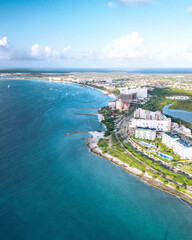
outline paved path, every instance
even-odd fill
[[[131,153],[126,149],[120,141],[117,135],[117,133],[115,133],[115,135],[116,139],[121,147],[124,148],[125,152],[130,156],[136,160],[136,161],[140,163],[144,166],[149,170],[150,170],[154,173],[165,178],[167,180],[180,186],[182,186],[182,184],[175,181],[170,178],[163,175],[159,173],[159,172],[152,168],[147,165],[137,158]]]

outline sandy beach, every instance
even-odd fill
[[[104,118],[102,114],[97,113],[96,115],[97,115],[99,121],[100,123],[103,119],[104,121]],[[105,125],[104,124],[104,126],[105,126]]]

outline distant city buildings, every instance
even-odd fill
[[[180,100],[188,100],[191,98],[188,96],[169,96],[171,97],[166,97],[166,99],[172,99],[175,100],[173,99]]]
[[[142,88],[130,89],[127,87],[122,87],[124,88],[119,88],[120,92],[120,94],[129,95],[135,94],[137,98],[142,99],[143,99],[147,98],[148,94],[148,89],[146,88]]]
[[[103,87],[108,90],[113,91],[116,89],[114,85],[108,84],[107,84]]]
[[[135,93],[131,94],[120,94],[118,97],[119,100],[120,98],[123,102],[127,103],[130,103],[134,101],[136,98],[137,100],[137,94]]]

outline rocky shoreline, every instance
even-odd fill
[[[97,147],[97,143],[99,139],[100,138],[101,138],[103,133],[98,133],[94,134],[94,132],[90,132],[90,133],[92,136],[91,138],[87,138],[85,139],[86,143],[86,146],[89,148],[90,152],[102,158],[106,159],[112,163],[118,166],[122,167],[122,169],[130,174],[135,176],[147,184],[160,190],[174,196],[178,197],[182,200],[189,204],[191,207],[192,205],[192,198],[186,195],[179,192],[174,189],[163,184],[159,181],[155,180],[154,181],[151,177],[143,175],[143,173],[139,170],[135,168],[129,167],[129,166],[118,159],[108,154],[103,154],[101,150]]]

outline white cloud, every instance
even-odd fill
[[[7,44],[7,37],[6,36],[1,39],[0,40],[0,46],[6,46]]]
[[[45,46],[44,50],[46,58],[47,57],[48,57],[52,55],[52,49],[50,47],[46,46]]]
[[[0,60],[6,59],[7,60],[11,58],[12,58],[13,52],[13,51],[12,47],[8,44],[6,35],[5,38],[4,36],[1,40],[0,38]]]
[[[0,40],[0,60],[27,60],[31,59],[30,53],[29,55],[25,50],[21,49],[16,49],[10,44],[9,43],[7,38],[6,36],[1,39]]]
[[[68,46],[64,48],[64,52],[71,50],[71,46],[69,44]]]
[[[113,8],[117,7],[119,5],[129,6],[132,5],[139,6],[147,4],[152,3],[153,0],[114,0],[113,2],[109,1],[111,2],[108,2],[108,7]]]
[[[186,49],[181,52],[181,57],[182,57],[189,62],[192,62],[192,47]]]
[[[192,11],[192,6],[190,6],[187,8],[187,12],[191,13]]]
[[[66,56],[67,52],[71,50],[71,46],[70,45],[66,47],[62,48],[64,49],[60,51],[54,50],[47,46],[43,47],[41,47],[37,44],[34,44],[31,48],[31,56],[41,59],[46,58],[62,58]]]
[[[40,60],[54,58],[56,59],[69,57],[70,55],[69,53],[71,49],[71,47],[70,45],[64,48],[60,51],[54,50],[47,46],[43,47],[39,46],[39,44],[35,44],[31,47],[30,51],[26,51],[23,49],[16,49],[10,44],[9,43],[7,38],[6,36],[0,39],[0,60]]]
[[[178,47],[173,49],[170,47],[169,49],[165,49],[159,53],[153,56],[153,59],[157,61],[160,61],[160,63],[165,63],[169,65],[171,63],[176,66],[182,67],[180,66],[184,66],[182,65],[186,66],[186,64],[191,64],[192,62],[192,47],[188,48],[186,48],[182,46],[176,46]]]
[[[119,3],[126,5],[130,5],[145,4],[151,2],[151,0],[118,0]]]
[[[114,2],[108,2],[108,7],[110,8],[114,8],[118,5]]]
[[[35,57],[40,56],[41,52],[40,54],[41,51],[40,48],[38,44],[34,44],[31,48],[31,55]]]
[[[139,35],[137,32],[134,32],[129,35],[122,37],[118,39],[113,40],[111,44],[110,44],[104,48],[103,49],[103,57],[106,57],[112,59],[118,59],[135,58],[144,56],[144,52],[142,52],[140,48],[142,45],[144,41],[145,40],[141,37]]]

